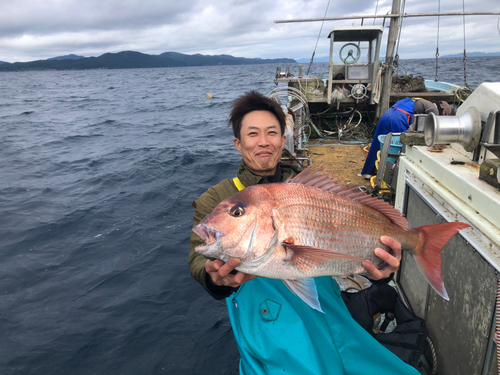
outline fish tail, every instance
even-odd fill
[[[435,291],[446,300],[450,300],[449,299],[442,277],[442,261],[441,250],[452,237],[462,229],[469,227],[469,225],[461,222],[450,222],[424,226],[416,228],[416,231],[423,235],[419,241],[413,255],[423,274]]]

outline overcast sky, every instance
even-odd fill
[[[321,22],[275,24],[274,20],[313,18],[323,18],[329,0],[67,0],[1,0],[0,5],[0,61],[14,62],[39,60],[73,53],[87,57],[129,50],[152,54],[174,51],[189,54],[229,55],[251,58],[311,58],[321,26]],[[404,18],[399,47],[400,59],[433,58],[436,51],[438,17]],[[500,52],[499,16],[467,16],[465,22],[467,52]],[[464,48],[463,17],[440,17],[439,40],[439,55],[462,53]],[[377,0],[331,0],[326,17],[376,14]],[[437,13],[439,2],[441,12],[461,12],[464,4],[460,0],[406,0],[405,13]],[[327,56],[329,48],[327,35],[333,26],[351,26],[353,21],[329,21],[324,23],[315,57]],[[465,12],[500,12],[500,0],[465,0]],[[385,14],[391,10],[391,0],[378,0],[377,14]],[[373,25],[373,19],[365,20],[365,25]],[[378,19],[374,25],[382,25],[382,20]]]

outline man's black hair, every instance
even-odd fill
[[[277,119],[280,125],[281,135],[284,135],[286,120],[285,114],[281,107],[281,105],[274,100],[254,90],[252,90],[236,98],[232,105],[232,109],[230,113],[229,122],[229,126],[232,126],[234,137],[240,140],[240,133],[244,116],[253,111],[267,111],[273,114]]]

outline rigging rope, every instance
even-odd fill
[[[464,39],[464,56],[463,60],[464,64],[464,86],[468,88],[469,86],[467,82],[466,67],[467,62],[466,49],[466,43],[465,19],[465,0],[463,0],[463,21]]]
[[[396,53],[394,57],[393,63],[393,67],[397,70],[399,63],[399,54],[398,56],[399,45],[402,27],[404,10],[405,8],[405,4],[406,0],[403,0],[400,11],[399,12],[399,20],[398,25],[399,27],[398,36],[396,49]]]
[[[378,5],[379,4],[379,0],[377,0],[376,4],[375,15],[375,16],[377,15]],[[376,18],[374,18],[373,22],[373,26],[375,24]]]
[[[315,54],[315,53],[319,40],[322,30],[328,9],[329,8],[330,0],[329,0],[327,5],[323,19],[316,43],[312,56],[310,62],[306,75],[308,76],[312,65]]]
[[[438,15],[437,35],[436,54],[435,53],[436,60],[436,65],[435,82],[438,82],[438,70],[439,52],[439,39],[440,21],[440,16]],[[438,14],[440,13],[440,0],[438,2]]]

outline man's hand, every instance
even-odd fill
[[[385,236],[381,236],[380,241],[385,245],[389,247],[394,251],[394,255],[392,255],[380,248],[376,248],[374,251],[375,255],[377,256],[387,263],[389,266],[382,270],[377,269],[370,261],[365,261],[362,263],[363,267],[369,272],[365,276],[373,280],[380,280],[388,277],[399,269],[402,249],[401,248],[401,244],[397,241],[390,237]]]
[[[231,258],[225,263],[221,260],[207,260],[205,266],[205,270],[212,280],[213,284],[220,286],[238,287],[244,283],[257,277],[256,276],[243,273],[239,271],[233,274],[231,272],[235,268],[241,264],[241,260],[237,258]]]

